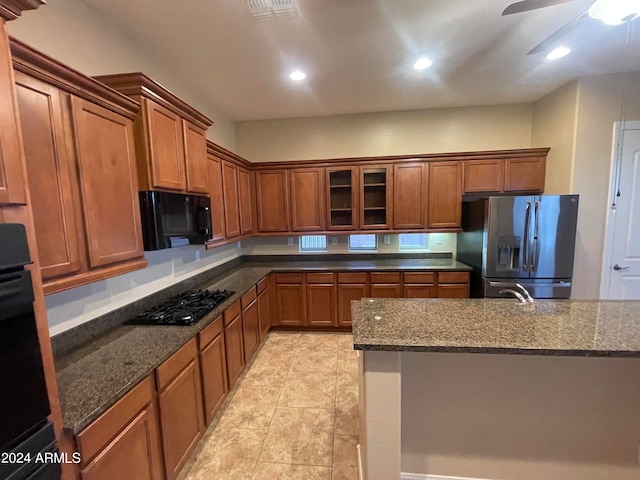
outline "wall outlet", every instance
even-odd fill
[[[288,246],[292,246],[294,245],[294,241],[293,237],[288,237]]]
[[[442,244],[442,235],[440,234],[435,234],[434,237],[434,243],[439,245]]]
[[[331,237],[331,245],[337,245],[338,243],[338,238],[336,237]]]
[[[384,235],[383,238],[383,243],[387,245],[390,244],[390,235]]]
[[[200,250],[198,249],[196,250],[195,251],[195,261],[198,262],[199,262],[201,258],[200,255]]]

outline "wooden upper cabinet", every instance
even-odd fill
[[[359,171],[358,167],[326,167],[326,205],[327,221],[326,226],[327,230],[356,230],[359,228],[358,215],[358,175]]]
[[[434,162],[429,164],[428,201],[427,226],[434,229],[445,228],[459,228],[461,224],[462,190],[462,166],[460,161],[453,161],[451,162]]]
[[[241,235],[239,200],[238,173],[238,167],[233,163],[223,160],[222,163],[222,174],[223,196],[225,215],[225,225],[227,238],[232,238]]]
[[[104,108],[79,98],[73,97],[73,109],[82,199],[90,267],[97,267],[143,256],[143,248],[135,157],[133,121]]]
[[[534,157],[530,158],[513,158],[505,160],[505,169],[504,192],[514,192],[523,191],[540,193],[544,191],[546,161],[546,157]]]
[[[258,211],[258,228],[260,232],[290,232],[289,211],[289,200],[287,176],[287,171],[283,169],[279,170],[265,170],[256,172],[257,207]]]
[[[359,181],[360,191],[360,197],[359,201],[360,213],[359,217],[360,223],[360,229],[388,229],[392,227],[393,209],[393,198],[392,191],[393,181],[392,176],[393,168],[389,165],[379,165],[370,167],[360,167],[360,177]]]
[[[502,191],[504,174],[504,165],[505,161],[502,159],[489,159],[485,160],[470,160],[464,162],[463,193],[497,193]]]
[[[211,201],[212,233],[212,242],[219,241],[225,239],[225,219],[224,200],[222,176],[222,161],[213,155],[209,155],[207,168],[209,196]]]
[[[81,228],[77,219],[80,206],[77,194],[77,175],[72,145],[64,130],[69,130],[69,95],[52,86],[28,76],[21,72],[16,72],[15,76],[22,131],[35,228],[36,232],[41,234],[38,249],[41,271],[43,280],[71,274],[80,270],[81,266],[80,242],[79,237]]]
[[[254,196],[252,192],[253,191],[252,172],[242,167],[237,167],[238,183],[239,204],[240,226],[241,235],[252,233],[254,229],[253,226],[253,200]]]
[[[161,188],[184,191],[186,187],[183,134],[182,125],[182,119],[175,113],[147,99],[143,99],[144,108],[146,115],[149,140],[151,180],[150,188]]]
[[[186,120],[182,120],[182,125],[184,137],[184,144],[186,171],[187,191],[193,193],[208,194],[207,169],[206,131]]]
[[[394,171],[393,175],[394,183],[393,194],[394,192],[393,211],[394,218],[392,226],[396,229],[423,229],[425,226],[425,207],[429,165],[423,162],[417,163],[404,163],[394,165]]]
[[[14,81],[11,58],[4,20],[0,18],[0,92],[3,92],[0,96],[0,205],[7,204],[24,204],[26,200],[23,174],[20,160],[23,154],[20,138],[18,115],[18,107],[14,91]]]
[[[325,173],[323,168],[304,168],[300,169],[294,169],[289,172],[290,187],[291,221],[292,231],[321,231],[325,229],[324,197],[325,187],[324,189]]]
[[[204,194],[208,193],[207,174],[206,130],[213,122],[177,97],[168,90],[141,72],[107,75],[94,77],[99,81],[141,103],[143,107],[141,114],[136,118],[137,154],[141,190],[165,189],[177,191]]]

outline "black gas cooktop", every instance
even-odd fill
[[[220,290],[211,291],[205,290],[194,290],[185,292],[170,299],[144,312],[124,323],[131,325],[183,325],[188,326],[193,325],[201,319],[208,313],[235,293],[234,291]]]

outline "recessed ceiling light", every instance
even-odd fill
[[[558,47],[549,53],[546,58],[549,60],[553,60],[561,58],[567,55],[571,52],[571,49],[566,47]]]
[[[299,70],[296,70],[289,75],[290,79],[294,80],[295,81],[300,81],[306,78],[306,74]]]
[[[428,58],[423,56],[418,59],[414,64],[414,69],[418,70],[422,70],[428,68],[432,65],[432,61]]]

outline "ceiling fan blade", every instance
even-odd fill
[[[556,31],[526,54],[529,55],[534,55],[543,52],[550,52],[555,47],[559,46],[561,40],[575,30],[581,27],[583,23],[590,21],[590,18],[587,11],[572,20]]]
[[[520,13],[552,6],[570,2],[575,0],[523,0],[510,5],[502,12],[502,16]]]

